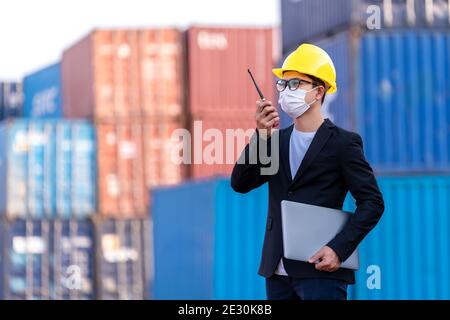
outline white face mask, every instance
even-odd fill
[[[307,111],[313,103],[317,101],[317,98],[309,104],[305,102],[305,97],[307,93],[312,91],[316,89],[317,87],[307,91],[299,88],[293,91],[287,88],[279,94],[279,101],[278,101],[281,106],[282,110],[288,114],[291,118],[295,119],[299,117]]]

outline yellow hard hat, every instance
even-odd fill
[[[286,58],[281,68],[272,69],[272,71],[277,77],[281,79],[285,71],[295,71],[313,76],[325,82],[329,87],[326,93],[333,93],[337,91],[336,80],[336,73],[334,65],[328,54],[322,48],[309,44],[302,44]]]

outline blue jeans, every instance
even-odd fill
[[[344,281],[333,279],[318,278],[310,279],[302,279],[286,276],[282,276],[274,274],[271,278],[266,278],[266,291],[268,300],[347,300],[347,283]]]

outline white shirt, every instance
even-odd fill
[[[316,133],[317,132],[303,132],[295,129],[294,127],[290,138],[289,153],[289,157],[290,167],[292,179],[294,178],[307,151]],[[275,274],[287,276],[288,275],[285,270],[283,264],[282,259],[281,258],[275,273]]]

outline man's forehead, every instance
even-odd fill
[[[283,79],[288,80],[292,78],[298,78],[303,79],[308,81],[311,80],[307,75],[300,73],[296,71],[285,71],[283,74]]]

